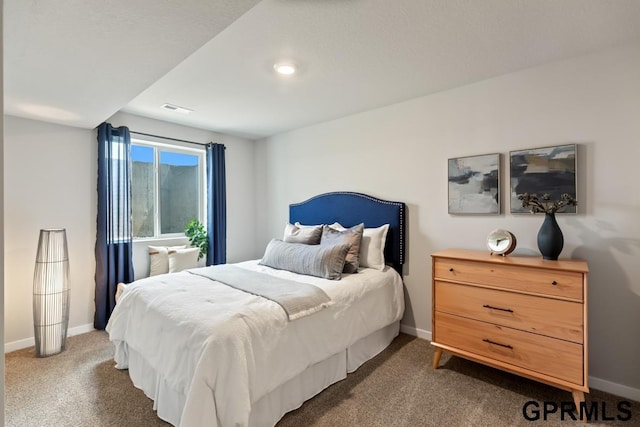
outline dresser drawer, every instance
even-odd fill
[[[442,258],[435,258],[434,263],[434,279],[471,283],[488,286],[498,287],[511,290],[536,293],[573,299],[580,301],[583,299],[583,275],[578,272],[564,271],[549,269],[506,265],[494,263]]]
[[[583,307],[581,303],[515,293],[446,282],[435,281],[435,310],[466,317],[539,334],[571,341],[578,343],[583,343]]]
[[[470,352],[514,365],[525,369],[544,374],[576,384],[583,384],[583,349],[582,345],[483,322],[443,313],[435,312],[436,328],[434,336],[435,342]]]

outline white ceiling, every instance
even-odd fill
[[[4,108],[6,114],[89,128],[95,127],[119,110],[257,3],[260,0],[178,0],[4,0]]]
[[[456,87],[548,62],[640,40],[640,0],[310,0],[150,0],[66,1],[5,0],[4,42],[5,86],[5,113],[92,129],[119,110],[145,116],[254,139]],[[286,59],[299,64],[300,72],[287,78],[273,73],[274,62]],[[166,102],[195,110],[189,115],[168,112],[159,107]]]

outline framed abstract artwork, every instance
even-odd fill
[[[500,154],[490,154],[448,159],[448,213],[453,214],[501,214],[499,191],[500,187]]]
[[[510,205],[511,213],[528,213],[530,209],[522,207],[522,203],[518,198],[519,194],[530,193],[535,193],[539,195],[549,194],[552,200],[559,200],[562,194],[567,193],[575,199],[577,198],[577,176],[576,172],[577,160],[577,148],[576,144],[563,145],[514,151],[510,151]],[[576,213],[576,206],[567,206],[563,212]]]

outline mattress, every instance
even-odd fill
[[[384,344],[390,334],[397,334],[397,323],[404,311],[402,280],[394,270],[361,269],[358,274],[346,275],[338,282],[260,266],[256,260],[235,264],[246,269],[318,286],[332,299],[333,305],[319,312],[290,322],[281,307],[271,301],[186,272],[151,277],[132,283],[120,298],[107,327],[110,337],[116,348],[116,368],[128,369],[134,385],[141,388],[152,399],[160,417],[175,425],[186,426],[247,426],[256,424],[256,415],[264,411],[261,407],[287,384],[293,384],[325,363],[335,373],[307,388],[315,393],[343,376],[345,371],[354,369],[371,355],[370,345],[359,355],[354,351],[356,361],[348,362],[347,348],[355,348],[365,337]],[[326,371],[319,371],[319,376],[326,376]]]

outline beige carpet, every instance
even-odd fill
[[[443,356],[440,370],[431,370],[432,348],[426,341],[401,334],[388,349],[342,381],[332,386],[283,418],[277,427],[318,426],[407,426],[545,426],[581,425],[567,418],[561,423],[560,411],[549,415],[547,421],[528,421],[523,417],[522,408],[527,401],[559,403],[572,400],[569,393],[455,357]],[[104,332],[97,331],[68,338],[66,352],[43,359],[35,358],[33,348],[6,354],[6,426],[40,426],[169,426],[156,417],[150,400],[132,385],[127,372],[116,370],[112,360],[113,348]],[[592,422],[588,425],[625,426],[640,426],[640,403],[631,402],[631,419],[625,422],[614,419],[618,416],[627,417],[627,413],[618,411],[617,404],[625,399],[593,390],[587,400],[598,407],[600,420],[604,406],[606,416],[615,420]]]

